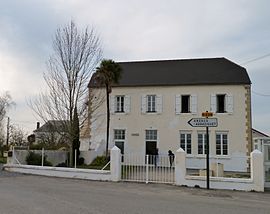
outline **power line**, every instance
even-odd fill
[[[270,97],[270,95],[268,94],[264,94],[257,92],[256,92],[252,90],[252,94],[253,93],[259,96]]]
[[[245,65],[252,62],[257,61],[270,56],[270,53],[266,54],[262,56],[249,60],[243,63],[240,63],[240,65]]]

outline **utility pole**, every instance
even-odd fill
[[[9,139],[9,133],[10,123],[10,119],[8,116],[7,121],[7,134],[6,143],[8,149]]]

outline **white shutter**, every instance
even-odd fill
[[[143,95],[141,98],[141,111],[142,113],[146,113],[146,95]]]
[[[181,112],[181,95],[177,94],[179,95],[175,95],[175,112],[176,114],[180,114]]]
[[[113,114],[115,113],[115,96],[111,95],[110,95],[109,99],[110,113]]]
[[[193,95],[195,94],[191,95],[191,113],[193,114],[197,114],[197,95]]]
[[[157,113],[160,114],[162,113],[162,95],[158,95],[156,96],[157,100],[156,102],[157,106],[156,105],[157,108]]]
[[[226,112],[230,113],[231,115],[233,112],[233,95],[229,94],[228,93],[225,97],[226,101],[225,99],[226,105]]]
[[[215,113],[217,109],[217,101],[216,94],[211,94],[210,101],[210,111]]]
[[[125,113],[130,113],[130,96],[128,95],[127,94],[124,98],[124,109]]]

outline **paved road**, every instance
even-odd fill
[[[46,214],[50,213],[65,214],[81,213],[100,214],[138,214],[142,213],[153,214],[205,214],[203,213],[212,214],[252,214],[270,214],[270,193],[251,193],[231,191],[222,191],[197,189],[171,186],[170,185],[126,183],[123,182],[117,183],[77,180],[24,175],[5,172],[0,172],[0,214]]]

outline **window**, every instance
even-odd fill
[[[157,130],[146,130],[146,140],[151,140],[149,141],[155,140],[156,142],[157,138]]]
[[[123,113],[127,114],[130,113],[130,95],[121,95],[113,96],[115,95],[110,95],[110,113],[112,114],[119,113]]]
[[[233,95],[227,94],[211,94],[211,98],[210,103],[211,101],[211,106],[210,110],[213,112],[220,113],[227,113],[232,114],[233,112]]]
[[[189,113],[190,111],[190,95],[182,95],[181,98],[181,113]]]
[[[215,112],[219,113],[223,113],[227,112],[225,110],[225,95],[223,94],[221,95],[217,95],[217,111]]]
[[[117,96],[115,97],[116,105],[116,112],[121,113],[119,112],[124,112],[124,96]]]
[[[147,95],[147,112],[156,112],[156,95]]]
[[[187,154],[191,154],[192,153],[191,148],[191,133],[180,133],[180,147],[184,150],[185,150]]]
[[[198,154],[206,154],[206,146],[207,140],[206,133],[198,133]]]
[[[188,113],[197,114],[197,96],[196,94],[188,95],[184,95],[176,94],[175,97],[175,113],[177,114]]]
[[[114,142],[115,146],[117,146],[120,150],[122,155],[123,153],[124,155],[124,151],[125,135],[125,130],[123,129],[115,129],[114,132]]]
[[[216,133],[216,155],[228,155],[228,134],[226,133]]]

